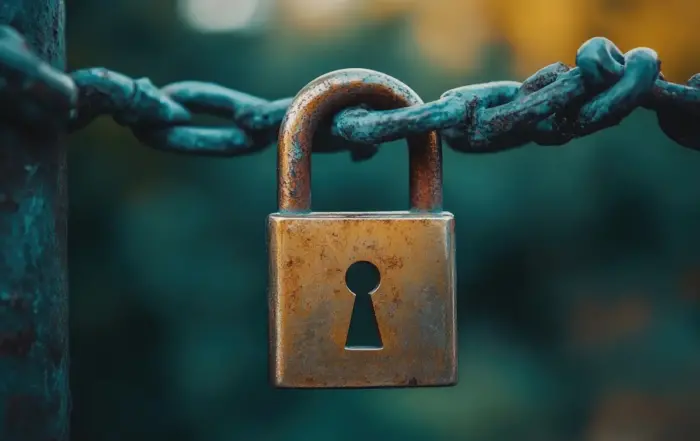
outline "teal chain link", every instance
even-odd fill
[[[381,143],[400,139],[412,134],[438,130],[450,147],[461,152],[488,153],[512,149],[526,144],[559,145],[618,124],[634,110],[640,107],[656,111],[661,129],[679,145],[700,150],[700,75],[693,76],[685,86],[664,81],[656,51],[639,47],[624,54],[606,38],[593,38],[582,45],[577,54],[575,68],[557,62],[542,69],[523,82],[505,81],[464,86],[444,93],[438,100],[421,105],[386,111],[375,110],[364,107],[347,109],[336,115],[330,127],[323,128],[322,136],[333,137],[333,141],[317,143],[316,152],[349,151],[355,161],[371,158]],[[160,150],[198,155],[235,156],[255,153],[275,143],[278,129],[292,98],[269,101],[215,84],[191,81],[175,83],[158,89],[149,79],[135,79],[103,68],[84,69],[68,74],[52,69],[31,53],[18,33],[4,26],[0,32],[0,113],[22,124],[66,124],[71,131],[83,128],[100,115],[111,115],[118,124],[128,127],[142,143]],[[192,124],[194,115],[200,113],[221,117],[231,121],[230,127],[203,127]]]

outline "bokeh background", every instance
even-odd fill
[[[618,127],[554,149],[534,146],[495,155],[464,155],[445,149],[445,205],[457,218],[460,384],[449,389],[370,391],[277,391],[268,387],[265,216],[275,210],[275,149],[244,158],[208,159],[167,155],[139,145],[130,133],[106,118],[70,138],[70,255],[73,439],[84,441],[304,441],[411,440],[548,441],[692,441],[700,438],[700,154],[677,146],[663,136],[652,113],[639,110]],[[436,99],[444,90],[470,83],[522,78],[555,61],[572,63],[579,44],[595,35],[607,36],[625,50],[646,45],[660,52],[666,77],[680,83],[700,69],[700,3],[694,0],[121,0],[116,1],[66,0],[69,69],[101,65],[136,77],[147,76],[160,85],[182,80],[212,81],[269,99],[291,96],[314,77],[338,68],[365,67],[386,72],[409,84],[426,100]],[[314,203],[317,210],[389,210],[406,208],[407,156],[403,143],[390,143],[371,161],[352,164],[347,154],[314,156]]]

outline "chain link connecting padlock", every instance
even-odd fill
[[[378,109],[392,109],[423,103],[417,94],[401,82],[387,75],[365,69],[348,69],[330,73],[316,79],[299,92],[288,111],[280,128],[278,162],[278,212],[269,216],[270,289],[269,293],[271,378],[274,386],[289,388],[328,388],[450,386],[457,382],[454,223],[453,214],[442,211],[442,151],[436,132],[408,138],[410,175],[410,211],[400,212],[325,213],[311,211],[310,177],[312,140],[317,127],[342,109],[362,104]],[[380,283],[370,296],[382,342],[382,348],[346,348],[346,340],[356,298],[346,285],[346,270],[357,261],[368,261],[379,269]]]

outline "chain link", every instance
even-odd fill
[[[354,160],[368,159],[376,153],[379,144],[403,138],[412,134],[438,130],[449,146],[457,151],[473,153],[499,152],[532,143],[549,146],[558,145],[618,124],[636,108],[641,107],[657,112],[659,126],[667,136],[682,146],[700,150],[700,74],[693,76],[685,86],[664,80],[657,55],[652,49],[638,48],[623,54],[612,42],[604,38],[593,38],[582,45],[577,54],[575,68],[557,62],[542,69],[523,82],[503,81],[465,86],[448,91],[435,101],[402,109],[379,111],[364,107],[347,109],[336,115],[331,126],[320,129],[322,140],[314,144],[314,152],[349,151]],[[110,115],[119,124],[129,128],[142,143],[159,150],[199,155],[236,156],[258,152],[275,143],[278,129],[292,98],[270,101],[214,84],[191,81],[175,83],[159,88],[146,78],[136,79],[102,68],[78,70],[68,75],[52,68],[32,54],[20,35],[9,27],[0,27],[0,110],[3,116],[24,124],[37,125],[49,123],[66,124],[70,131],[81,129],[99,116]],[[193,122],[196,113],[224,118],[231,123],[226,127],[202,127]]]

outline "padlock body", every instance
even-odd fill
[[[270,266],[269,308],[271,378],[274,386],[286,388],[346,388],[448,386],[457,383],[454,217],[451,213],[384,212],[380,213],[343,213],[273,214],[269,216],[268,235]],[[346,286],[346,271],[354,262],[367,261],[379,268],[381,282],[371,297],[383,346],[379,349],[346,349],[345,345],[356,296]]]

